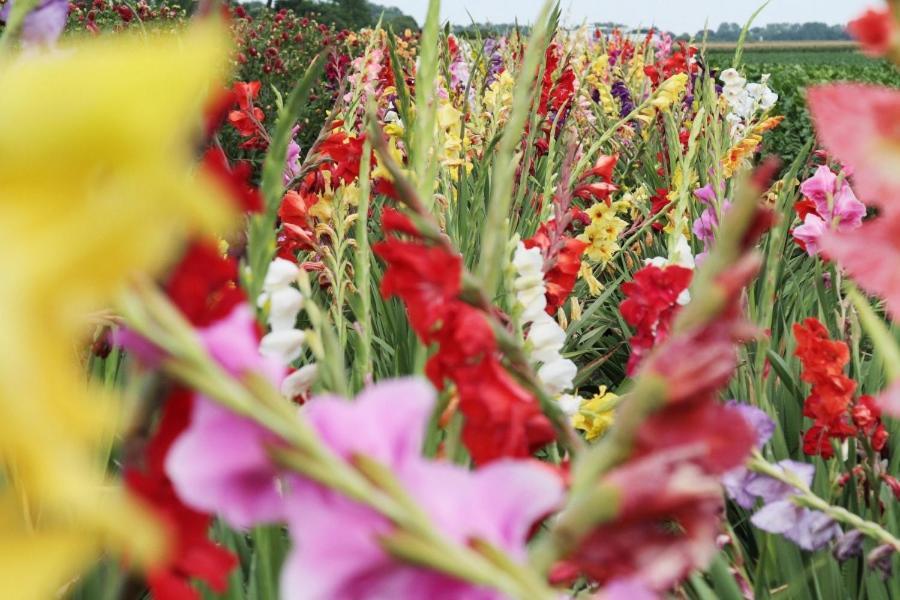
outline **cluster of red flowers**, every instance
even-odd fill
[[[118,3],[108,0],[74,0],[69,3],[69,11],[70,23],[77,23],[93,34],[99,34],[101,30],[111,28],[118,30],[125,28],[138,17],[141,24],[162,20],[176,20],[184,17],[184,10],[176,5],[168,5],[164,2],[154,2],[152,6],[144,0],[140,0],[134,4]]]
[[[803,365],[802,380],[812,385],[810,394],[804,401],[803,414],[815,422],[805,433],[803,440],[803,451],[809,455],[819,455],[827,459],[833,457],[834,451],[831,443],[833,439],[843,440],[858,434],[868,439],[874,450],[880,451],[886,443],[888,435],[881,421],[880,410],[872,397],[862,396],[854,402],[853,397],[857,384],[843,373],[849,361],[849,349],[843,341],[830,339],[827,329],[816,318],[808,318],[801,324],[794,324],[793,331],[798,344],[795,353]]]
[[[632,281],[623,283],[621,289],[626,298],[620,305],[621,314],[627,323],[636,329],[630,340],[631,352],[627,366],[627,373],[632,376],[654,346],[663,342],[668,337],[670,326],[679,306],[677,302],[679,296],[691,283],[693,271],[673,264],[662,268],[649,265],[635,273]]]
[[[259,80],[250,82],[236,82],[233,87],[234,100],[238,106],[237,110],[231,111],[228,115],[228,120],[231,124],[245,140],[240,147],[246,149],[265,150],[268,146],[268,134],[263,124],[265,117],[263,110],[254,104],[259,94],[261,84]]]
[[[412,328],[424,344],[437,344],[437,351],[427,362],[426,373],[437,388],[442,389],[447,379],[455,383],[460,410],[465,417],[462,439],[476,464],[483,464],[502,457],[526,457],[553,440],[555,435],[549,420],[543,415],[536,399],[512,378],[500,362],[495,335],[484,313],[460,299],[463,266],[461,256],[441,246],[428,245],[411,221],[396,210],[385,207],[381,223],[387,239],[372,248],[388,264],[380,287],[384,297],[398,296],[406,306]],[[400,240],[398,233],[411,237],[410,241]]]
[[[722,311],[706,323],[668,338],[648,359],[641,372],[664,381],[665,403],[641,422],[634,434],[630,459],[604,476],[597,485],[610,487],[618,499],[616,516],[593,530],[563,566],[562,573],[582,572],[601,582],[636,579],[657,592],[667,589],[694,569],[705,565],[718,551],[715,541],[723,511],[720,476],[743,463],[755,442],[754,430],[738,408],[720,404],[716,395],[728,383],[737,365],[736,344],[748,339],[751,329],[741,315],[741,292],[758,270],[759,261],[747,254],[738,263],[716,277],[716,285],[725,300]],[[660,277],[665,281],[662,292],[650,285],[650,301],[635,306],[652,312],[657,294],[672,298],[672,284],[664,271],[653,268],[641,280]],[[644,409],[625,403],[619,419],[643,418],[627,413]],[[745,252],[757,239],[755,227],[745,241]],[[672,278],[687,278],[687,274],[672,270]]]
[[[554,77],[560,66],[562,51],[560,45],[554,42],[547,49],[545,53],[545,62],[538,109],[540,115],[545,116],[550,112],[555,118],[570,107],[574,93],[575,75],[571,64],[567,62],[560,71],[558,76]],[[560,117],[560,121],[564,120]]]
[[[693,46],[689,46],[683,41],[679,43],[679,50],[673,53],[659,65],[651,65],[644,67],[644,72],[651,80],[654,85],[658,85],[661,81],[679,73],[695,73],[700,69],[700,65],[693,59],[697,52],[697,48]]]
[[[365,138],[348,135],[342,127],[342,121],[334,121],[330,134],[315,147],[313,160],[317,163],[317,168],[307,173],[299,183],[296,188],[287,192],[283,198],[278,213],[282,226],[278,236],[278,255],[288,260],[296,261],[298,250],[310,249],[314,238],[314,234],[309,212],[328,188],[351,183],[359,177],[360,166]]]
[[[173,548],[166,564],[147,573],[147,581],[154,597],[172,600],[199,600],[200,594],[189,584],[192,578],[200,579],[216,592],[224,593],[228,586],[228,575],[239,561],[231,552],[218,546],[207,537],[213,515],[201,513],[185,505],[178,497],[164,467],[167,455],[175,440],[189,426],[193,400],[192,391],[176,386],[167,395],[157,427],[145,448],[139,464],[129,465],[125,470],[124,476],[127,487],[150,506],[168,528]],[[228,314],[235,305],[246,300],[237,283],[237,264],[233,259],[221,256],[213,242],[194,242],[172,274],[165,288],[171,300],[195,327],[207,326]]]

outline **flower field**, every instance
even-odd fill
[[[900,598],[900,336],[893,324],[900,308],[900,179],[899,4],[867,12],[848,26],[869,58],[808,64],[758,60],[739,44],[730,54],[652,33],[642,37],[562,27],[550,1],[527,28],[488,38],[455,36],[439,22],[438,0],[431,1],[422,31],[338,30],[284,10],[258,12],[205,0],[189,16],[176,5],[76,0],[16,0],[0,7],[0,251],[6,267],[0,299],[7,329],[0,367],[0,597],[100,599],[599,599]]]

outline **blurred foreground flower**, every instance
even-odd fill
[[[100,468],[117,424],[116,407],[103,393],[85,386],[83,371],[75,351],[86,332],[89,311],[104,307],[132,275],[163,268],[177,242],[194,229],[220,227],[228,223],[228,209],[215,185],[197,179],[192,171],[192,135],[201,129],[201,110],[207,95],[223,78],[228,41],[220,26],[200,26],[180,36],[159,37],[152,42],[126,36],[69,48],[66,52],[0,58],[0,198],[0,255],[6,270],[0,297],[0,312],[8,318],[0,362],[0,458],[5,466],[0,502],[0,589],[17,591],[17,598],[48,598],[106,548],[127,553],[129,560],[143,565],[161,553],[163,543],[145,511],[114,488],[106,486]]]

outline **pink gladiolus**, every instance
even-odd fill
[[[195,398],[190,426],[173,445],[166,459],[166,471],[182,501],[196,510],[219,514],[230,525],[237,528],[247,528],[261,523],[279,521],[282,517],[282,499],[279,489],[278,473],[269,459],[265,446],[279,442],[275,436],[248,418],[235,413],[198,394]],[[284,367],[259,355],[255,318],[247,304],[239,304],[223,319],[200,331],[201,340],[209,353],[230,374],[239,377],[252,373],[264,375],[277,387],[284,375]]]
[[[846,180],[842,181],[840,188],[837,187],[838,177],[826,166],[820,166],[814,175],[801,184],[800,190],[803,195],[812,200],[816,207],[816,211],[826,223],[836,221],[837,229],[842,230],[853,229],[860,226],[866,213],[865,205],[858,200]]]
[[[809,256],[815,256],[819,253],[821,237],[827,232],[827,226],[824,220],[815,214],[807,214],[802,225],[795,228],[792,233],[793,237],[802,242]]]
[[[532,524],[555,508],[562,498],[562,483],[550,470],[528,461],[499,461],[473,472],[450,464],[427,461],[420,455],[424,432],[434,404],[434,393],[428,384],[415,378],[380,383],[366,390],[353,402],[333,397],[313,398],[304,410],[307,418],[329,448],[351,463],[355,456],[365,456],[386,465],[445,537],[461,545],[478,538],[499,547],[518,560],[525,560],[525,540]],[[498,593],[427,569],[397,562],[380,546],[379,539],[392,533],[394,525],[371,509],[299,476],[290,479],[287,521],[296,545],[281,575],[285,599],[366,598],[402,598],[423,597],[483,600],[501,597]]]

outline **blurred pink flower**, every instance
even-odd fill
[[[819,140],[833,156],[853,168],[855,189],[864,203],[881,207],[885,213],[898,213],[900,208],[895,201],[900,194],[900,146],[896,142],[900,129],[900,91],[878,86],[858,84],[829,84],[810,88],[806,95]]]
[[[305,414],[326,445],[349,462],[356,456],[365,456],[387,465],[443,535],[461,545],[480,538],[510,553],[517,560],[525,560],[525,541],[533,523],[556,508],[562,497],[562,482],[548,469],[529,461],[499,461],[473,472],[451,464],[427,461],[420,455],[425,429],[434,405],[434,390],[425,382],[414,378],[382,382],[367,389],[354,401],[333,397],[314,397],[305,408]],[[382,549],[378,539],[391,534],[394,526],[375,511],[299,476],[290,479],[287,518],[295,545],[282,573],[282,589],[288,599],[371,598],[493,599],[501,597],[496,591],[476,586],[427,569],[398,562]]]
[[[265,446],[278,443],[277,437],[246,417],[235,413],[198,394],[194,400],[190,426],[175,442],[166,458],[166,471],[182,501],[196,510],[219,514],[231,527],[248,528],[261,523],[281,520],[283,500],[279,490],[278,473],[268,456]],[[203,344],[214,359],[230,374],[237,377],[250,373],[261,374],[277,387],[286,372],[276,361],[263,358],[259,353],[256,321],[249,306],[243,303],[238,305],[224,318],[199,332]]]
[[[900,418],[900,380],[893,383],[887,388],[877,397],[876,402],[883,412],[896,418]]]
[[[31,46],[40,45],[51,45],[59,38],[65,27],[69,10],[69,0],[42,0],[28,13],[22,25],[21,36],[24,43]],[[0,21],[5,23],[9,17],[14,1],[10,0],[0,7]]]
[[[891,316],[896,320],[900,315],[900,271],[897,267],[900,262],[900,218],[879,217],[853,232],[840,234],[831,231],[821,239],[822,248],[865,290],[884,299]]]

